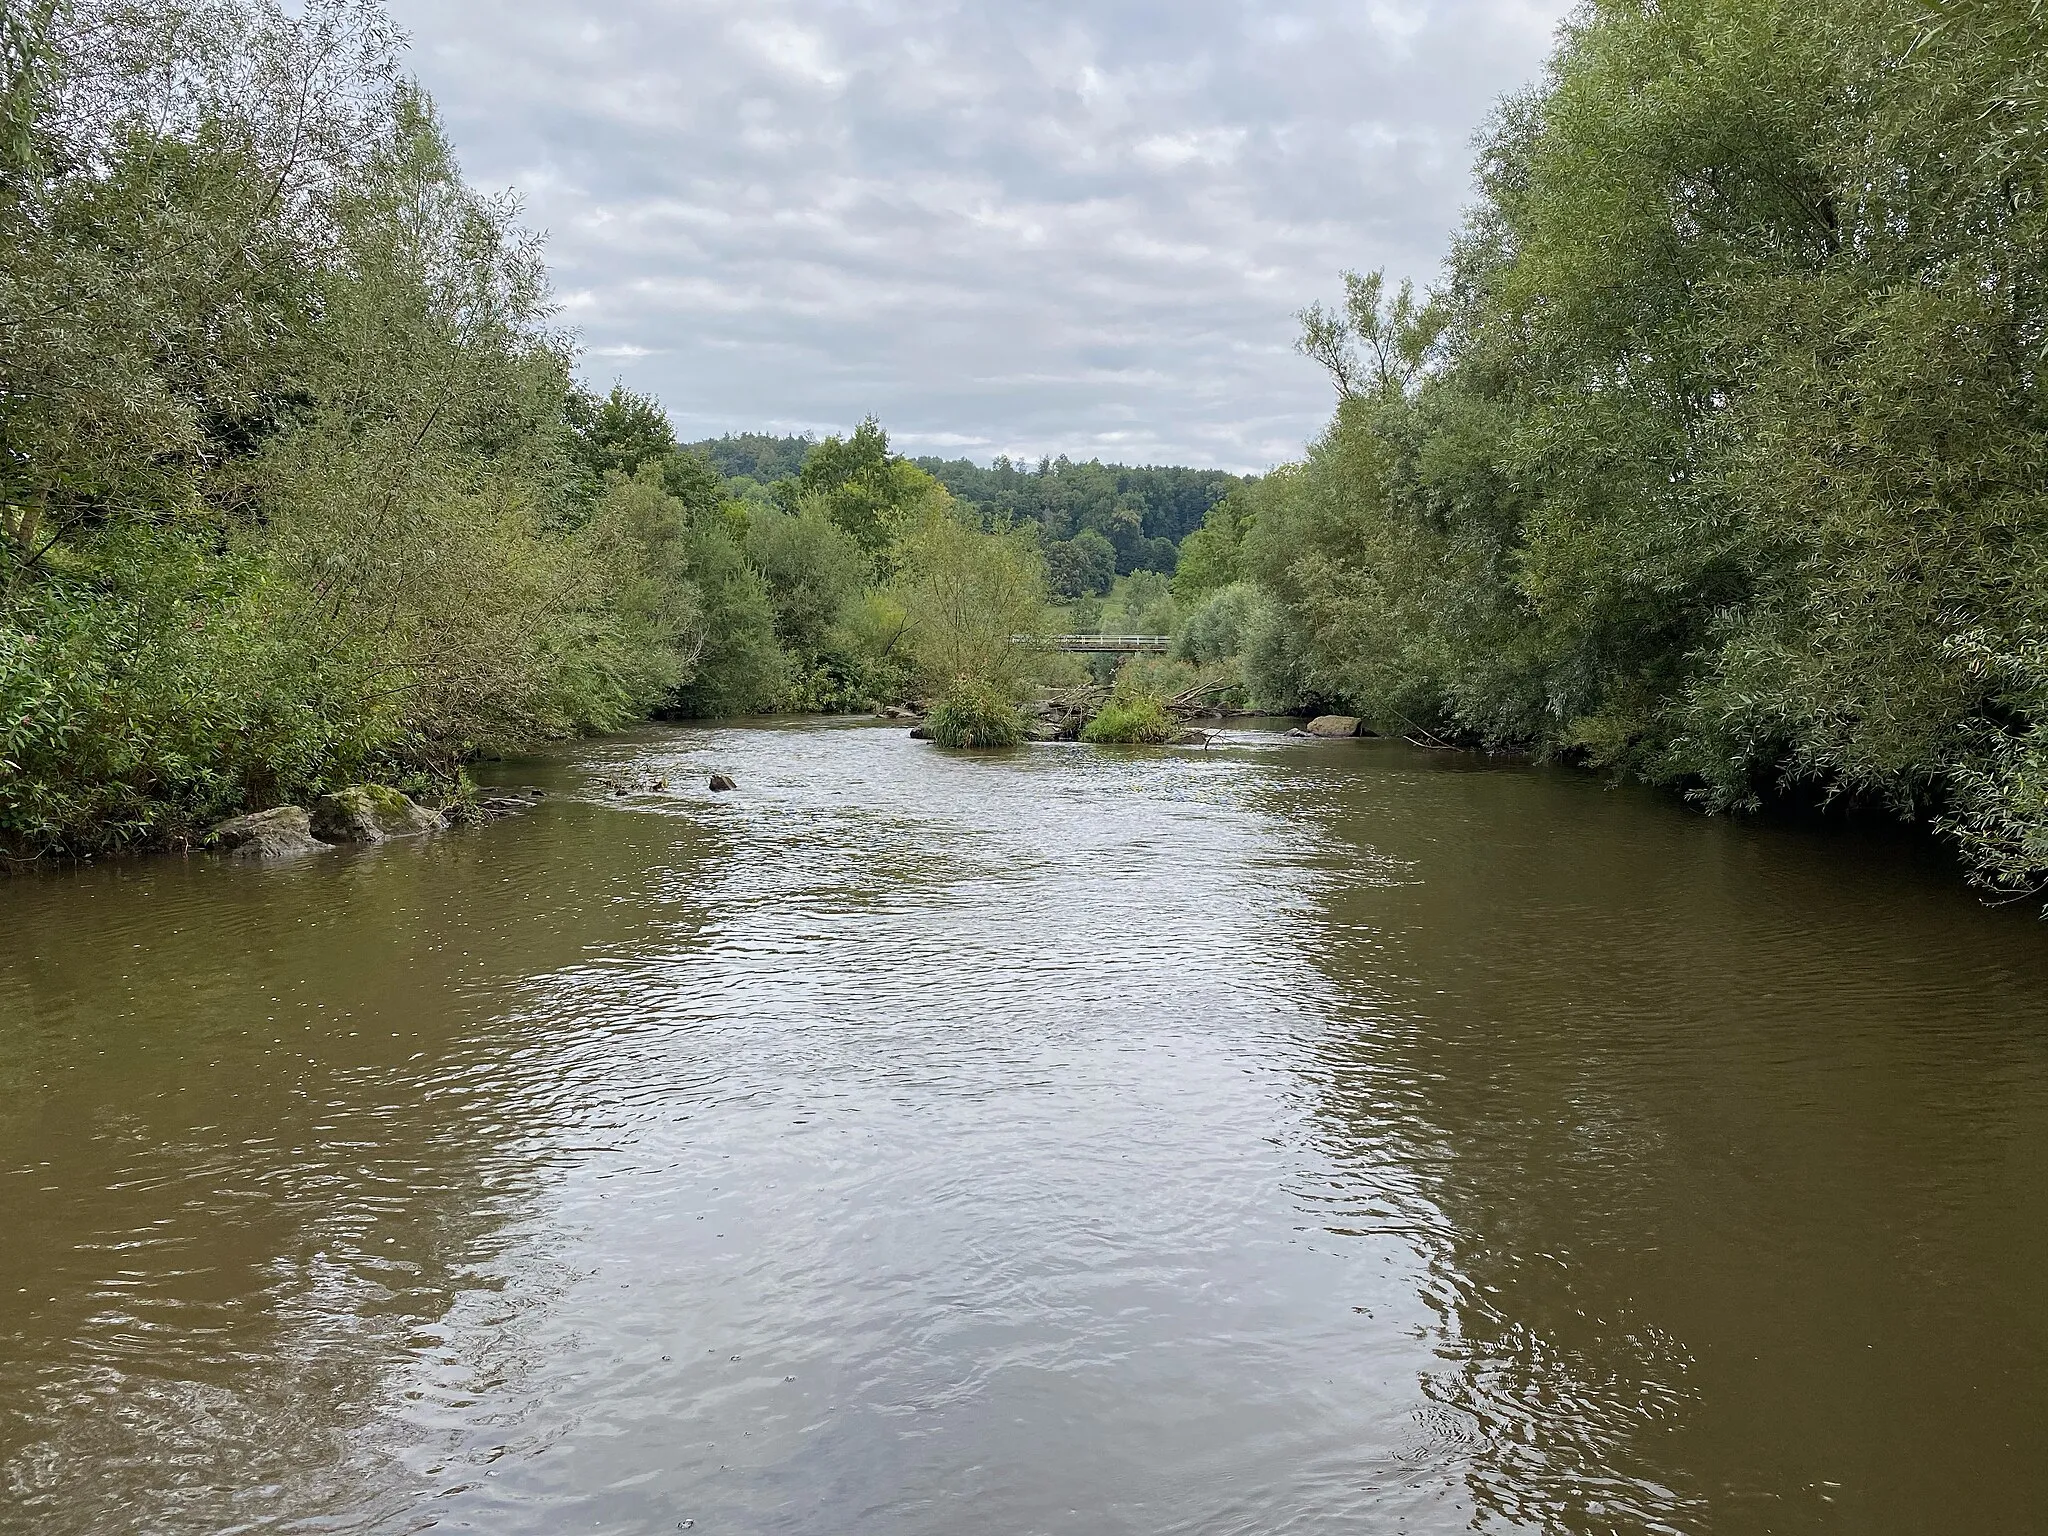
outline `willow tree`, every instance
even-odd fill
[[[1544,81],[1502,105],[1481,147],[1480,200],[1429,303],[1403,305],[1361,278],[1343,311],[1308,314],[1303,347],[1330,367],[1342,397],[1337,417],[1303,465],[1260,486],[1244,559],[1289,617],[1308,694],[1468,738],[1564,754],[1681,787],[1714,806],[1749,806],[1774,793],[1837,797],[1948,820],[1989,881],[2025,887],[2046,871],[2048,582],[2048,158],[2042,157],[2048,24],[2032,0],[1933,8],[1911,0],[1595,0],[1568,23]]]
[[[902,575],[895,589],[905,620],[905,641],[928,688],[944,688],[962,679],[1013,694],[1020,691],[1042,654],[1036,642],[1049,628],[1044,561],[1030,530],[1010,528],[990,532],[972,523],[949,500],[928,505],[918,523],[901,542],[898,556]]]

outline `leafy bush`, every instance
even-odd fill
[[[1177,739],[1182,728],[1167,711],[1163,697],[1144,684],[1139,675],[1128,666],[1118,679],[1107,701],[1081,731],[1080,740],[1098,744],[1163,744]]]
[[[1174,654],[1198,665],[1211,665],[1238,657],[1243,652],[1250,627],[1264,600],[1257,587],[1240,581],[1210,592],[1188,616],[1174,647]]]
[[[929,710],[925,723],[931,740],[940,745],[957,748],[1007,748],[1019,745],[1024,740],[1024,723],[1011,697],[996,684],[962,678],[954,681]]]
[[[54,852],[91,853],[142,843],[173,843],[244,805],[271,805],[347,781],[404,734],[399,703],[342,655],[321,653],[299,644],[257,561],[220,561],[196,538],[129,536],[96,545],[90,569],[22,584],[0,604],[0,849],[19,859]]]

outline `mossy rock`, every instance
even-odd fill
[[[285,805],[232,818],[214,827],[205,840],[207,845],[239,859],[270,861],[325,850],[326,845],[312,835],[308,812],[302,807]]]
[[[440,830],[445,825],[439,814],[422,807],[398,791],[379,785],[356,785],[321,797],[312,808],[311,829],[314,836],[326,842],[378,842],[387,838],[419,835]]]

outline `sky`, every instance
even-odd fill
[[[1566,5],[1559,0],[1191,0],[1145,4],[1116,0],[611,0],[602,8],[559,0],[390,0],[473,184],[522,196],[527,224],[544,232],[563,323],[580,337],[582,375],[600,390],[615,380],[659,397],[685,440],[744,430],[841,432],[873,413],[902,452],[990,460],[996,453],[1263,470],[1298,456],[1332,409],[1328,380],[1291,348],[1302,306],[1339,297],[1344,267],[1431,280],[1471,194],[1472,139],[1498,97],[1537,78]]]

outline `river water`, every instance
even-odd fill
[[[549,1533],[2016,1532],[2048,1528],[2048,940],[2031,911],[1987,911],[1911,840],[1706,819],[1591,778],[1376,743],[1229,732],[1207,751],[1043,746],[1000,756],[950,756],[872,722],[650,730],[497,771],[552,792],[533,814],[487,828],[265,868],[165,858],[0,883],[0,1530],[42,1535],[253,1531]],[[602,775],[669,777],[673,792],[608,796]]]

